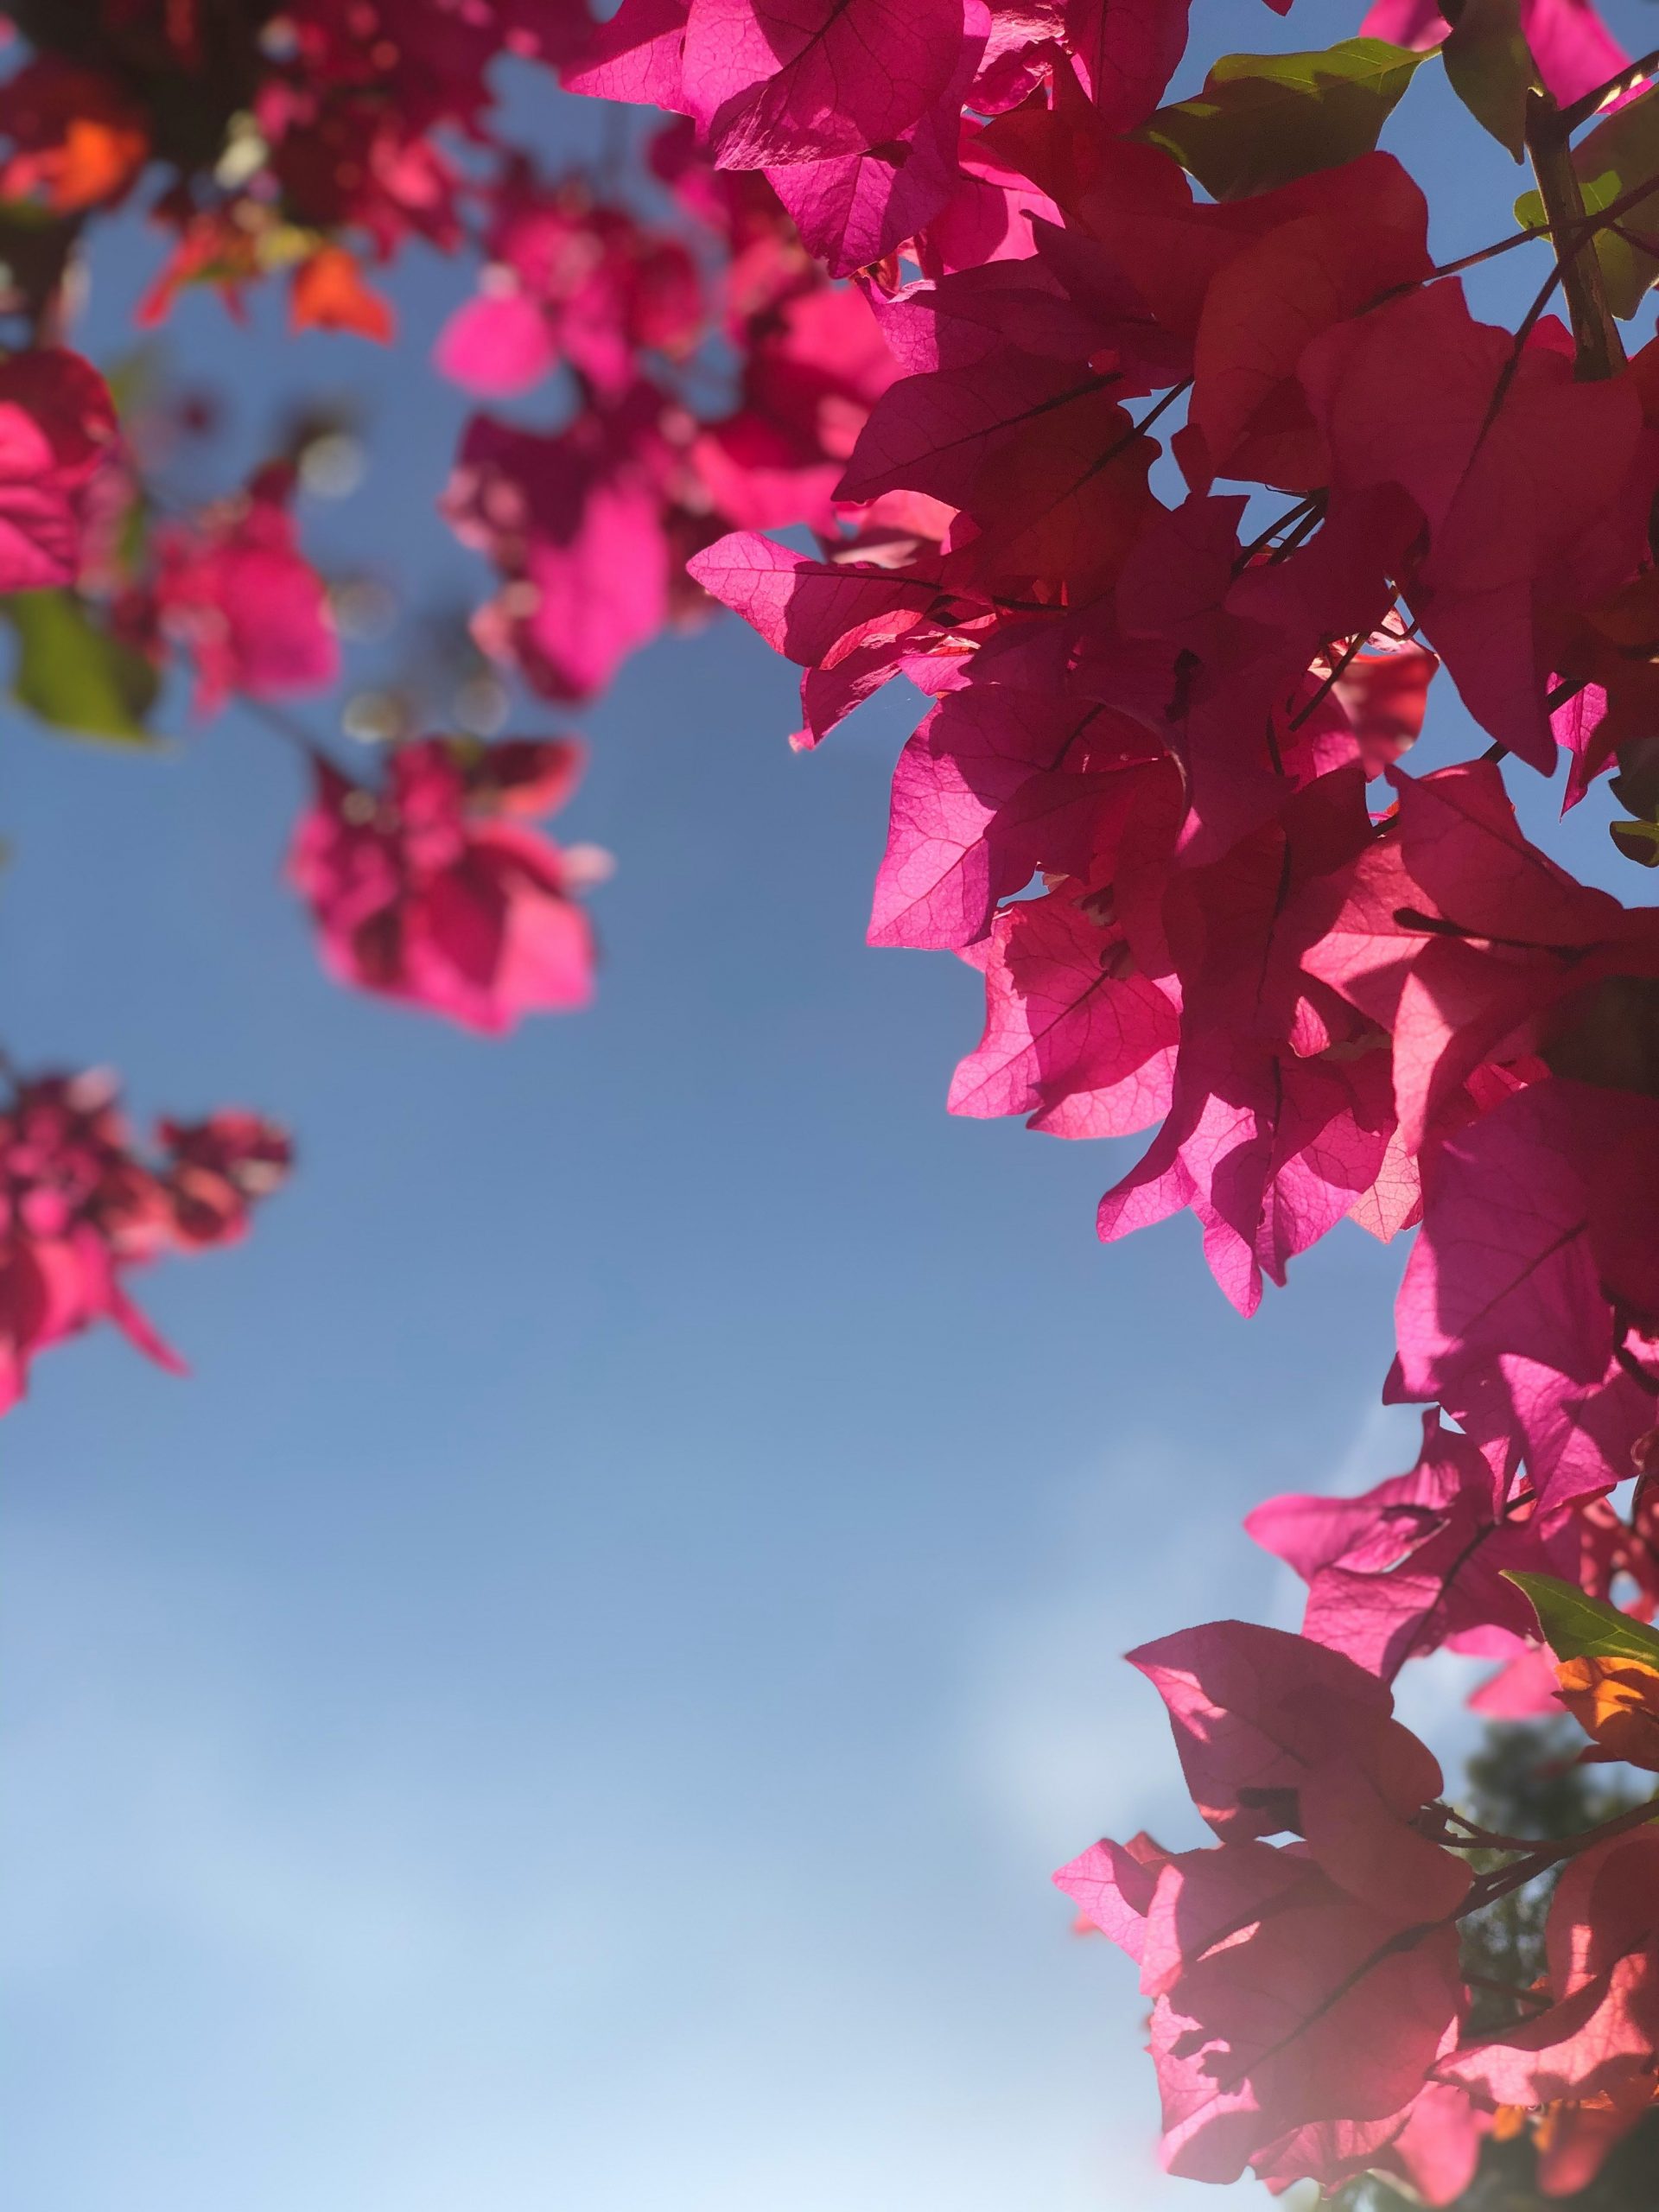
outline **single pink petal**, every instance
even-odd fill
[[[485,397],[511,397],[530,390],[556,366],[559,357],[552,327],[538,304],[521,292],[485,296],[467,302],[450,319],[439,336],[434,359],[439,372],[468,390]]]

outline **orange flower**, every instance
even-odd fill
[[[1561,1701],[1607,1756],[1659,1772],[1659,1669],[1628,1657],[1573,1657],[1560,1662],[1556,1667]]]
[[[339,245],[325,245],[314,251],[295,271],[290,298],[290,317],[293,328],[313,327],[352,330],[381,343],[391,343],[395,336],[395,316],[390,302],[367,285],[352,253]]]
[[[71,213],[119,201],[149,158],[148,119],[112,80],[99,73],[48,57],[26,65],[0,88],[0,130],[12,149],[0,169],[0,194],[19,199],[35,195],[58,213]]]

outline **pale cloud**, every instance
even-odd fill
[[[1047,1872],[1106,1826],[1192,1834],[1160,1707],[1119,1655],[1185,1619],[1269,1610],[1273,1571],[1216,1497],[1215,1470],[1147,1433],[1077,1480],[1041,1566],[997,1616],[963,1630],[950,1761],[917,1786],[954,1869],[933,1923],[891,1942],[893,1901],[841,1875],[836,1834],[806,1839],[795,1862],[760,1859],[741,1831],[695,1851],[672,1831],[613,1858],[559,1831],[545,1796],[498,1753],[462,1777],[436,1768],[400,1711],[353,1764],[309,1744],[306,1700],[219,1632],[226,1607],[148,1560],[101,1559],[49,1521],[10,1532],[6,1789],[0,1808],[0,1974],[14,2048],[33,2048],[63,2020],[73,2066],[104,2070],[92,2131],[19,2103],[8,2118],[36,2212],[219,2212],[229,2192],[243,2212],[899,2212],[948,2202],[956,2212],[1193,2212],[1217,2195],[1160,2175],[1133,1973],[1104,1945],[1072,1944]],[[1367,1414],[1338,1478],[1355,1488],[1401,1464],[1398,1433]],[[1410,1696],[1452,1697],[1429,1668]],[[844,1832],[856,1844],[866,1808],[851,1802]],[[931,1894],[906,1870],[903,1896]]]
[[[1268,1579],[1233,1517],[1214,1506],[1214,1468],[1149,1433],[1119,1441],[1101,1466],[1075,1484],[1064,1524],[1053,1533],[1051,1570],[1027,1587],[964,1655],[957,1739],[967,1793],[1012,1867],[1033,1884],[1106,1829],[1126,1834],[1145,1825],[1173,1844],[1199,1841],[1202,1832],[1181,1785],[1161,1702],[1122,1657],[1124,1650],[1192,1620],[1256,1611]],[[1218,2200],[1268,2204],[1266,2194],[1249,2182],[1227,2191],[1169,2180],[1155,2165],[1156,2100],[1150,2068],[1140,2050],[1141,2011],[1132,1970],[1103,1944],[1084,1944],[1074,1954],[1077,1977],[1109,2024],[1114,2050],[1093,2094],[1106,2138],[1084,2185],[1090,2212],[1173,2212]]]
[[[540,1833],[512,1769],[483,1770],[487,1834],[518,1841],[481,1860],[442,1804],[443,1783],[397,1747],[350,1776],[309,1753],[289,1686],[251,1672],[210,1630],[200,1592],[145,1563],[94,1559],[49,1527],[13,1532],[7,1791],[0,1815],[0,1977],[14,2049],[65,2042],[48,2079],[96,2078],[92,2126],[28,2104],[16,2069],[3,2085],[15,2188],[35,2212],[912,2212],[932,2203],[976,2212],[1039,2202],[1046,2212],[1154,2212],[1198,2194],[1166,2183],[1153,2165],[1144,2100],[1119,2107],[1109,2085],[1138,2077],[1136,2012],[1068,1940],[1039,1853],[1030,1866],[1033,1932],[953,1926],[950,1908],[890,1942],[883,1897],[835,1893],[836,1838],[804,1840],[798,1863],[760,1864],[744,1847],[740,1807],[723,1859],[699,1858],[663,1834],[652,1883]],[[1002,1907],[976,1861],[952,1895]],[[941,1850],[953,1848],[949,1783],[938,1814]],[[707,1929],[741,1930],[729,1949]]]
[[[1228,1511],[1214,1508],[1213,1469],[1149,1433],[1116,1444],[1099,1468],[1074,1485],[1065,1525],[1052,1533],[1050,1570],[991,1623],[965,1656],[960,1743],[972,1785],[1015,1851],[1055,1863],[1093,1839],[1108,1821],[1127,1829],[1192,1817],[1176,1772],[1162,1704],[1122,1657],[1133,1646],[1193,1621],[1257,1611],[1269,1580],[1259,1555]]]

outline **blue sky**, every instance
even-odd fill
[[[246,1100],[294,1124],[302,1166],[245,1247],[147,1281],[143,1300],[196,1370],[181,1383],[104,1338],[52,1354],[0,1440],[0,1976],[9,2202],[30,2212],[1155,2212],[1206,2195],[1160,2180],[1132,1973],[1103,1946],[1071,1942],[1048,1872],[1105,1827],[1190,1836],[1156,1703],[1116,1656],[1138,1638],[1227,1611],[1294,1621],[1288,1594],[1236,1523],[1275,1489],[1360,1485],[1408,1457],[1410,1420],[1376,1408],[1398,1258],[1354,1231],[1332,1236],[1247,1325],[1210,1284],[1190,1221],[1100,1249],[1092,1205],[1133,1147],[1075,1147],[943,1114],[949,1069],[977,1035],[977,978],[945,957],[868,951],[861,936],[903,708],[882,702],[809,759],[791,754],[791,674],[732,622],[643,653],[590,715],[592,772],[563,826],[620,857],[597,905],[607,957],[598,1009],[489,1045],[329,986],[276,874],[300,792],[294,758],[234,712],[160,761],[115,759],[9,724],[0,760],[0,1033],[29,1064],[115,1063],[145,1113]],[[416,262],[398,278],[403,350],[230,333],[209,302],[185,303],[176,342],[229,385],[248,452],[291,378],[355,387],[374,413],[372,474],[355,500],[309,518],[335,559],[389,543],[423,589],[482,582],[430,513],[464,409],[421,365],[462,274]],[[1448,255],[1502,233],[1514,178],[1454,126],[1471,200],[1435,238]],[[1195,51],[1306,40],[1244,0],[1198,4]],[[1426,85],[1391,141],[1431,186],[1446,184],[1447,109]],[[113,330],[149,249],[129,232],[97,270],[92,337]],[[1537,281],[1498,264],[1483,296],[1508,308]],[[1431,1670],[1408,1707],[1445,1721],[1449,1680]],[[1605,799],[1573,843],[1600,874]]]

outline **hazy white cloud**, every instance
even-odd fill
[[[1189,1503],[1214,1496],[1213,1470],[1150,1433],[1120,1441],[1102,1465],[1076,1484],[1065,1526],[1055,1531],[1051,1568],[965,1652],[957,1743],[969,1791],[1003,1854],[1023,1878],[1036,1881],[1104,1830],[1127,1834],[1145,1825],[1171,1842],[1197,1841],[1202,1832],[1179,1781],[1162,1704],[1121,1656],[1127,1649],[1192,1620],[1256,1611],[1268,1583],[1255,1552],[1225,1510],[1188,1511]],[[1151,2071],[1138,2046],[1140,2005],[1130,1971],[1104,1945],[1086,1947],[1077,1965],[1111,2037],[1111,2056],[1090,2094],[1104,2136],[1081,2198],[1096,2212],[1175,2212],[1224,2196],[1233,2202],[1270,2202],[1252,2183],[1226,2191],[1172,2181],[1155,2166],[1156,2105]]]
[[[1185,1619],[1271,1610],[1274,1573],[1216,1500],[1215,1472],[1144,1435],[1076,1483],[1043,1567],[998,1617],[963,1629],[951,1767],[918,1778],[918,1834],[937,1833],[941,1869],[897,1867],[874,1893],[861,1829],[872,1809],[849,1801],[842,1832],[804,1838],[796,1861],[763,1858],[731,1808],[731,1834],[694,1846],[671,1829],[609,1855],[549,1814],[546,1742],[527,1742],[525,1771],[495,1752],[462,1776],[428,1756],[406,1711],[390,1712],[354,1765],[311,1743],[315,1678],[301,1689],[238,1658],[215,1602],[143,1560],[100,1560],[49,1523],[13,1529],[7,1549],[8,1740],[0,1751],[0,1980],[14,2048],[39,2051],[52,2089],[85,2072],[99,2079],[97,2128],[75,2130],[14,2070],[0,2097],[30,2212],[216,2212],[230,2196],[243,2212],[894,2212],[947,2202],[955,2212],[1183,2212],[1216,2196],[1159,2175],[1132,1974],[1103,1947],[1070,1944],[1047,1872],[1105,1826],[1192,1834],[1160,1707],[1119,1655]],[[1402,1463],[1398,1428],[1367,1414],[1337,1479],[1356,1488]],[[1414,1670],[1408,1717],[1458,1697],[1433,1667]]]
[[[73,2127],[61,2103],[35,2109],[17,2069],[0,2088],[15,2193],[35,2212],[907,2212],[948,2202],[955,2212],[1140,2212],[1183,2201],[1153,2166],[1143,2099],[1120,2107],[1111,2085],[1138,2075],[1135,2007],[1087,1972],[1055,1914],[1053,1948],[994,1929],[979,1953],[945,1908],[888,1942],[892,1899],[836,1890],[836,1839],[804,1839],[800,1864],[758,1865],[736,1827],[723,1861],[695,1859],[665,1833],[651,1885],[543,1834],[511,1770],[489,1770],[486,1833],[518,1842],[486,1860],[402,1739],[355,1777],[308,1758],[286,1684],[249,1675],[200,1629],[200,1592],[160,1583],[148,1566],[92,1560],[47,1529],[14,1535],[7,1788],[0,1820],[0,1978],[12,2048],[42,2051],[47,2081],[97,2078],[96,2127]],[[1041,1852],[1030,1863],[1034,1923],[1049,1928]],[[949,1832],[948,1785],[939,1815],[940,1852],[976,1847]],[[727,1950],[709,1928],[746,1931]]]
[[[1058,1862],[1113,1823],[1126,1828],[1192,1815],[1175,1770],[1162,1704],[1122,1657],[1126,1649],[1193,1621],[1257,1610],[1268,1580],[1260,1556],[1228,1512],[1195,1503],[1214,1495],[1212,1470],[1149,1433],[1116,1445],[1101,1466],[1075,1484],[1067,1526],[1054,1531],[1050,1571],[989,1626],[966,1656],[961,1744],[972,1783],[1016,1852]]]

